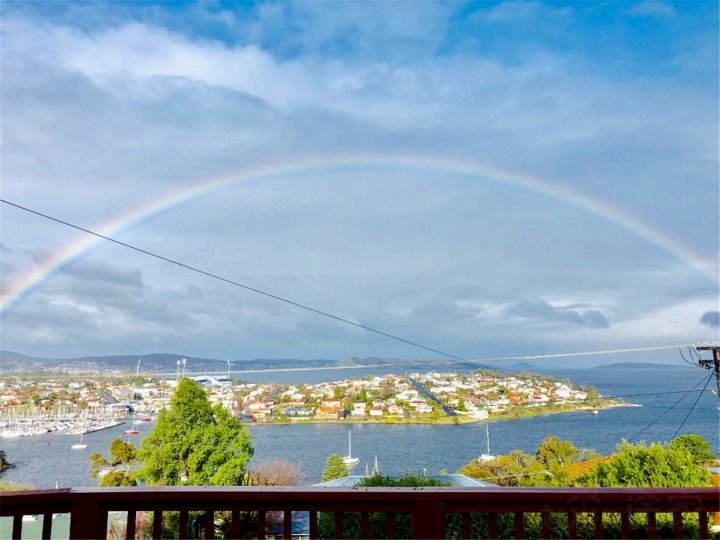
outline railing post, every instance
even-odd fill
[[[50,511],[50,513],[45,513],[43,517],[42,536],[42,540],[48,540],[51,538],[52,530],[52,521],[53,515]]]
[[[204,526],[205,535],[205,539],[215,539],[214,516],[214,509],[207,509],[205,513]]]
[[[594,522],[595,538],[600,540],[604,538],[603,514],[603,512],[596,512],[593,514]]]
[[[699,526],[700,538],[709,538],[708,519],[708,514],[705,512],[699,512]]]
[[[673,512],[673,520],[674,538],[681,540],[683,537],[683,521],[681,512]]]
[[[136,510],[130,510],[127,512],[126,529],[126,540],[134,540],[136,535],[136,524],[137,514]]]
[[[155,510],[153,513],[153,517],[152,538],[155,540],[161,539],[162,535],[162,528],[163,514],[161,510]]]
[[[549,540],[551,537],[551,529],[550,514],[547,512],[542,512],[541,515],[542,527],[541,538]]]
[[[13,517],[13,521],[12,540],[20,540],[22,537],[22,521],[23,515],[16,515]]]
[[[515,538],[520,539],[525,538],[524,525],[524,514],[521,512],[515,512],[514,516]]]
[[[577,516],[576,512],[568,512],[568,536],[570,540],[575,540],[578,538],[577,529]]]
[[[433,501],[431,502],[417,502],[413,510],[412,519],[412,530],[414,539],[438,539],[445,538],[445,519],[443,503],[440,501]]]
[[[108,514],[106,509],[102,508],[97,501],[87,500],[89,501],[73,501],[71,505],[71,516],[69,536],[72,539],[107,538],[107,520]]]
[[[314,540],[318,538],[318,516],[317,511],[309,511],[309,528],[310,540]]]
[[[292,538],[292,509],[285,509],[283,512],[283,539],[288,540]]]

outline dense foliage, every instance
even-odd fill
[[[450,487],[451,481],[442,481],[435,478],[421,475],[411,474],[405,474],[397,478],[387,475],[376,474],[364,478],[355,485],[358,487]]]
[[[708,442],[696,435],[685,435],[665,444],[654,443],[648,446],[644,443],[632,444],[625,442],[619,445],[616,453],[608,458],[602,459],[593,451],[577,449],[570,441],[562,441],[556,436],[545,438],[533,456],[517,450],[489,461],[473,460],[457,472],[504,486],[564,486],[605,487],[700,487],[712,485],[709,473],[702,463],[714,459]],[[583,469],[574,466],[582,463],[588,466]]]
[[[344,477],[348,475],[348,469],[342,458],[339,454],[332,454],[327,458],[326,467],[322,475],[322,481],[324,482]]]
[[[211,406],[203,388],[191,379],[184,378],[180,380],[171,400],[169,410],[160,411],[155,429],[143,440],[138,456],[142,466],[136,473],[138,478],[151,485],[240,485],[244,483],[247,465],[254,453],[247,428],[220,405]]]
[[[649,446],[642,442],[634,445],[626,442],[621,443],[611,459],[598,463],[595,468],[577,480],[575,485],[593,487],[709,487],[713,485],[709,471],[697,462],[691,450],[683,444],[674,441],[669,444],[652,443]]]
[[[110,459],[109,461],[99,453],[92,454],[89,459],[93,477],[102,477],[98,485],[102,487],[115,487],[134,486],[138,484],[132,473],[132,467],[137,463],[137,448],[133,445],[124,441],[120,438],[116,438],[111,443],[109,448],[110,452]]]
[[[472,460],[457,472],[503,486],[562,486],[571,484],[571,471],[568,466],[599,457],[594,451],[576,448],[571,442],[561,440],[556,436],[545,438],[533,455],[516,450],[491,460]]]

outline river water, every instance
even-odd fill
[[[710,442],[715,453],[720,455],[718,398],[709,391],[715,386],[712,380],[705,393],[693,392],[668,411],[684,394],[636,395],[689,389],[710,373],[697,368],[677,369],[618,369],[596,368],[579,370],[544,370],[549,374],[581,384],[593,384],[603,395],[629,396],[626,400],[643,406],[606,409],[595,415],[585,412],[544,415],[530,418],[492,422],[489,429],[492,454],[501,454],[517,449],[532,453],[545,437],[555,435],[573,442],[577,447],[592,448],[603,454],[611,453],[622,439],[631,439],[646,426],[653,424],[637,439],[651,441],[668,441],[685,421],[678,434],[697,433]],[[347,454],[348,430],[352,430],[353,453],[362,460],[355,470],[364,473],[366,462],[371,468],[376,455],[381,472],[391,474],[427,471],[429,475],[443,469],[453,472],[486,450],[486,429],[484,423],[459,425],[385,424],[351,424],[275,425],[250,427],[255,453],[254,463],[280,459],[300,465],[303,485],[319,482],[328,455],[332,453]],[[88,456],[95,452],[107,453],[109,443],[127,429],[127,425],[84,436],[87,449],[78,451],[69,448],[79,437],[55,433],[15,439],[0,439],[0,447],[16,466],[5,473],[2,479],[44,488],[97,485],[97,481],[90,476]],[[315,382],[378,373],[379,370],[358,370],[358,374],[350,371],[243,374],[244,380],[282,382]],[[141,435],[130,438],[137,442],[153,428],[155,422],[137,425]]]

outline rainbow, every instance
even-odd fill
[[[354,154],[290,161],[249,168],[238,172],[206,180],[181,188],[123,214],[94,230],[105,236],[116,236],[150,218],[173,209],[180,205],[239,183],[258,181],[294,174],[374,167],[411,169],[454,174],[483,179],[532,191],[582,209],[614,223],[690,266],[714,284],[718,284],[718,270],[714,263],[706,260],[661,232],[652,228],[630,215],[606,203],[591,198],[540,178],[499,169],[485,165],[442,158],[409,155]],[[58,272],[86,254],[104,240],[91,236],[86,236],[50,255],[0,293],[0,315],[5,313]]]

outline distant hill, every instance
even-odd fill
[[[127,355],[88,356],[73,358],[44,358],[34,357],[11,351],[1,350],[0,355],[0,368],[5,372],[67,371],[106,372],[132,372],[136,369],[138,360],[141,360],[140,367],[141,372],[174,372],[177,368],[177,361],[183,358],[187,359],[186,368],[190,372],[203,371],[225,371],[227,367],[227,360],[201,358],[175,353],[155,353]],[[336,364],[335,360],[263,359],[231,361],[231,369],[236,370],[269,369],[304,367],[322,367]]]
[[[9,373],[17,372],[34,373],[46,371],[53,372],[118,372],[131,373],[136,370],[138,359],[141,360],[140,371],[145,373],[152,372],[174,373],[177,368],[177,361],[183,358],[187,359],[186,368],[187,372],[222,372],[227,370],[227,360],[195,357],[176,353],[155,353],[123,355],[88,356],[73,358],[48,358],[34,357],[11,351],[0,350],[0,372]],[[387,366],[402,371],[427,368],[448,369],[471,368],[472,364],[433,359],[423,360],[409,360],[397,358],[365,357],[353,357],[340,360],[320,359],[273,359],[231,360],[231,370],[236,371],[305,368]]]
[[[549,366],[542,367],[535,364],[530,363],[526,362],[517,362],[504,367],[500,366],[503,369],[513,372],[517,372],[526,371],[533,373],[537,373],[541,372],[549,367]]]
[[[592,369],[665,369],[687,369],[689,366],[677,364],[666,364],[642,362],[618,362],[620,363],[607,364],[596,366]]]

